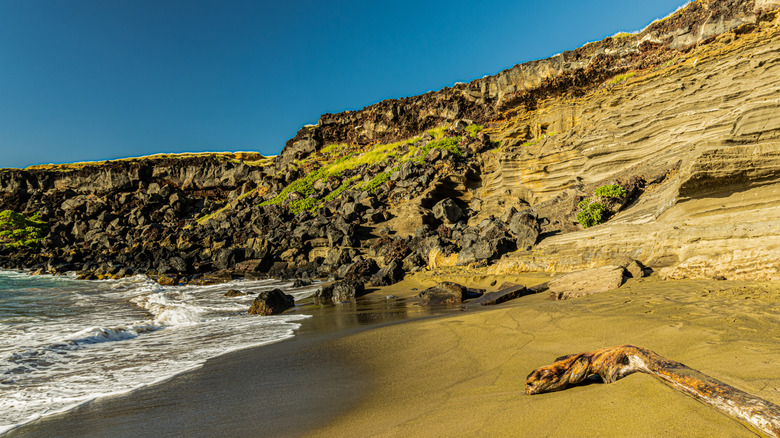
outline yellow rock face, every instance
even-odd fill
[[[608,259],[624,255],[657,267],[664,278],[676,277],[780,280],[780,64],[776,55],[780,47],[780,29],[775,22],[762,24],[759,31],[745,35],[733,33],[666,66],[644,72],[615,85],[607,84],[601,89],[578,98],[561,98],[545,101],[536,111],[521,111],[501,124],[490,127],[490,137],[503,142],[490,174],[483,176],[483,187],[474,194],[490,207],[473,221],[495,214],[508,196],[521,198],[543,211],[546,203],[559,202],[592,191],[593,187],[632,177],[663,176],[657,183],[649,185],[638,200],[606,224],[579,231],[545,238],[533,252],[519,252],[498,262],[494,272],[513,272],[529,270],[566,271],[610,264]],[[545,131],[549,134],[534,143],[526,139]],[[571,218],[564,228],[577,226]]]

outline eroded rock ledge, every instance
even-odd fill
[[[214,282],[242,276],[343,279],[376,285],[393,284],[409,272],[447,266],[489,266],[492,273],[532,271],[563,272],[610,265],[626,266],[632,259],[668,278],[780,279],[780,81],[778,1],[699,1],[634,35],[620,35],[544,60],[519,65],[494,76],[416,97],[385,101],[358,111],[323,116],[317,125],[303,128],[277,158],[248,153],[169,155],[95,163],[7,169],[0,172],[0,207],[31,216],[38,211],[48,228],[38,246],[0,249],[0,266],[54,273],[76,270],[85,278],[111,278],[145,272],[165,284]],[[577,222],[578,204],[601,186],[619,184],[627,191],[608,223],[585,229]]]

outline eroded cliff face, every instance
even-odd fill
[[[544,59],[520,64],[494,75],[419,96],[386,100],[356,111],[322,115],[317,124],[302,128],[294,138],[287,142],[280,159],[282,165],[303,158],[329,144],[342,142],[363,144],[394,141],[422,133],[428,129],[460,119],[483,123],[514,113],[521,108],[534,109],[540,100],[559,95],[580,96],[617,74],[631,70],[640,70],[659,65],[683,54],[698,44],[705,43],[715,36],[732,31],[739,33],[751,32],[756,24],[768,18],[766,11],[773,10],[779,3],[775,0],[699,0],[667,18],[653,23],[638,34],[622,34]]]
[[[567,271],[636,260],[668,278],[780,279],[780,57],[780,0],[701,0],[633,35],[620,35],[544,60],[519,65],[494,76],[419,96],[381,102],[358,111],[323,115],[317,125],[302,128],[276,159],[247,154],[208,154],[152,157],[97,163],[3,170],[0,174],[0,207],[29,215],[39,211],[49,227],[47,237],[35,248],[0,248],[0,264],[5,267],[32,267],[51,274],[78,269],[86,279],[148,273],[168,283],[199,281],[218,270],[225,279],[239,274],[302,278],[325,277],[370,281],[379,286],[397,281],[407,272],[450,265],[491,267],[494,272]],[[619,183],[628,193],[609,222],[586,229],[577,223],[578,204],[600,186]]]
[[[569,270],[607,264],[618,257],[637,259],[657,269],[664,277],[725,277],[731,279],[780,279],[780,106],[780,64],[776,55],[780,45],[777,20],[760,23],[751,33],[730,32],[675,59],[668,66],[643,72],[621,83],[605,87],[579,99],[556,98],[543,103],[535,111],[524,111],[492,129],[495,137],[503,139],[503,150],[480,195],[491,205],[501,204],[506,193],[529,201],[542,214],[551,218],[546,230],[565,233],[545,238],[533,252],[516,253],[497,264],[496,271],[523,269]],[[603,226],[566,234],[577,229],[574,217],[576,202],[599,185],[617,182],[625,185],[632,179],[641,182],[640,194],[632,205]],[[541,126],[559,133],[531,145],[522,145],[524,134]]]

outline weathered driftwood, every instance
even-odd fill
[[[668,385],[747,423],[768,436],[780,438],[780,407],[763,399],[751,395],[688,367],[681,363],[664,358],[647,349],[630,345],[622,345],[559,358],[551,365],[539,368],[530,373],[526,381],[526,392],[530,395],[561,390],[571,385],[575,385],[594,375],[600,376],[605,383],[611,383],[633,373],[640,372],[655,376]]]

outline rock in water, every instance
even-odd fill
[[[365,289],[362,282],[350,280],[341,280],[330,284],[325,285],[318,289],[314,296],[315,301],[323,304],[328,302],[339,303],[353,300],[357,297],[361,296],[365,294]]]
[[[235,297],[242,296],[246,295],[246,293],[239,290],[231,289],[224,294],[225,297]]]
[[[624,282],[624,268],[617,266],[605,266],[596,268],[565,274],[555,278],[549,282],[550,297],[554,300],[562,300],[581,297],[594,294],[609,291],[618,288]]]
[[[261,315],[265,316],[279,314],[290,308],[294,307],[294,298],[290,295],[286,294],[279,289],[272,289],[274,290],[260,292],[251,305],[248,311],[249,314]]]

